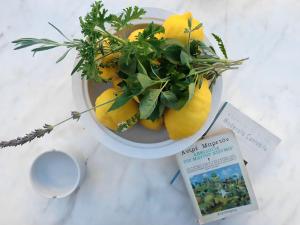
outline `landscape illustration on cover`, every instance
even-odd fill
[[[248,192],[246,186],[239,164],[238,163],[200,174],[196,175],[190,178],[190,181],[200,209],[202,215],[206,215],[222,211],[233,208],[250,204],[250,197]]]

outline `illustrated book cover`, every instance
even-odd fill
[[[228,130],[226,132],[218,135],[208,137],[197,142],[192,146],[176,155],[177,160],[183,177],[196,212],[199,223],[202,224],[225,218],[232,215],[257,209],[257,204],[253,190],[240,151],[235,135],[232,131]]]

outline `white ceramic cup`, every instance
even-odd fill
[[[49,198],[62,198],[67,196],[74,192],[79,186],[82,182],[85,175],[86,170],[86,166],[85,159],[79,152],[73,151],[68,151],[68,152],[56,150],[52,150],[43,153],[37,156],[33,162],[31,167],[30,176],[31,181],[33,188],[37,191],[43,196]]]

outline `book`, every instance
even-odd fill
[[[226,129],[230,129],[235,135],[239,144],[241,151],[245,161],[247,161],[247,167],[250,174],[254,176],[264,166],[267,159],[270,155],[276,148],[281,141],[281,139],[259,124],[228,102],[225,102],[219,111],[211,125],[205,135],[208,136],[224,132]]]
[[[257,209],[257,203],[239,148],[238,143],[233,132],[228,129],[226,132],[218,135],[208,137],[197,142],[192,146],[176,155],[177,160],[189,194],[196,212],[199,224],[203,224],[225,218],[232,215]]]
[[[247,162],[247,167],[250,174],[254,179],[256,173],[259,172],[266,163],[265,163],[267,159],[270,155],[276,148],[281,141],[281,139],[262,126],[245,114],[239,110],[229,102],[225,102],[220,109],[217,114],[212,123],[208,129],[205,133],[202,138],[212,135],[224,132],[227,129],[231,129],[235,135],[237,139],[242,153],[244,158],[245,162]],[[178,170],[169,183],[173,184],[173,183],[179,175],[180,171]]]

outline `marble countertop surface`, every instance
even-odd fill
[[[168,183],[178,168],[174,156],[156,160],[143,160],[128,158],[110,151],[94,140],[80,124],[72,121],[60,127],[46,137],[21,147],[0,150],[0,225],[114,225],[118,224],[135,225],[191,225],[196,224],[191,203],[181,177],[172,185]],[[232,225],[293,225],[300,224],[300,173],[299,152],[300,146],[295,137],[300,134],[300,65],[299,61],[300,43],[300,2],[296,0],[244,0],[240,1],[228,0],[178,0],[112,1],[105,0],[106,7],[115,12],[131,4],[163,8],[176,12],[191,11],[210,31],[222,35],[231,58],[251,57],[240,70],[224,75],[224,85],[223,100],[229,101],[252,118],[281,138],[282,142],[265,163],[258,174],[253,174],[251,178],[260,209],[259,211],[233,217],[213,224]],[[22,0],[4,1],[0,10],[0,64],[1,68],[0,85],[0,139],[6,140],[40,127],[46,122],[52,124],[62,119],[76,108],[72,98],[70,70],[72,70],[75,51],[60,64],[54,63],[63,51],[51,51],[31,57],[29,50],[13,51],[12,40],[28,36],[60,38],[58,34],[46,24],[51,21],[72,37],[80,37],[78,17],[86,13],[92,1],[50,0]],[[49,200],[39,196],[32,188],[29,181],[29,170],[33,159],[41,152],[52,148],[63,149],[80,149],[88,159],[88,173],[85,181],[79,190],[69,198],[57,200]]]

